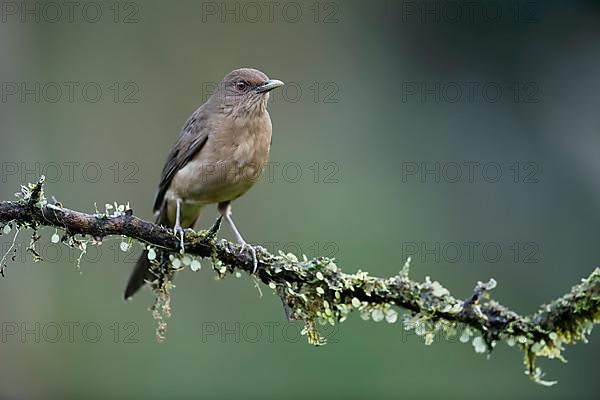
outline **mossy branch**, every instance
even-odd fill
[[[456,335],[462,329],[460,340],[464,342],[472,341],[477,352],[490,352],[499,341],[520,345],[525,355],[526,372],[536,382],[547,385],[555,383],[542,380],[542,372],[534,365],[535,357],[562,358],[563,345],[585,339],[600,318],[600,269],[596,269],[565,295],[542,307],[532,316],[523,316],[490,299],[489,292],[497,285],[494,280],[476,285],[471,295],[464,299],[454,297],[439,283],[428,278],[423,283],[410,280],[408,261],[397,275],[386,278],[373,277],[362,271],[352,274],[342,272],[332,259],[322,257],[309,260],[302,256],[302,260],[291,254],[272,254],[257,245],[258,269],[255,276],[281,297],[289,318],[306,322],[304,332],[312,344],[322,344],[316,325],[325,323],[334,324],[344,321],[351,311],[358,311],[364,319],[394,323],[398,316],[396,308],[402,308],[411,312],[403,318],[405,329],[413,330],[430,344],[439,331],[447,336]],[[169,229],[143,220],[133,215],[132,210],[118,206],[103,213],[88,214],[69,209],[56,202],[51,203],[44,197],[42,178],[37,184],[22,188],[19,201],[0,201],[0,223],[5,225],[4,233],[10,232],[11,226],[34,229],[30,247],[35,253],[35,241],[39,240],[37,230],[41,225],[64,229],[63,242],[72,244],[76,234],[93,238],[95,244],[100,244],[104,237],[118,235],[134,239],[169,253],[171,259],[159,266],[168,278],[173,270],[190,264],[189,258],[195,256],[211,258],[214,268],[221,277],[239,270],[251,273],[253,269],[252,261],[248,254],[240,252],[239,246],[225,240],[205,240],[206,231],[185,233],[185,255],[179,254],[179,241]],[[161,306],[164,313],[168,314],[168,293],[170,286],[168,279],[156,288],[158,301],[155,311]]]

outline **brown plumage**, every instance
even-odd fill
[[[243,68],[230,72],[218,86],[214,94],[192,114],[185,124],[166,159],[154,204],[154,210],[157,214],[156,223],[172,228],[180,235],[183,248],[183,229],[193,227],[203,207],[217,202],[220,214],[233,231],[238,242],[251,251],[256,269],[256,256],[253,248],[244,241],[232,221],[230,203],[243,194],[257,181],[268,158],[271,140],[272,127],[267,105],[270,90],[283,85],[281,81],[271,80],[263,73],[255,69]],[[145,250],[138,260],[127,285],[124,298],[132,296],[147,281],[152,281],[156,278],[150,269],[150,263]]]

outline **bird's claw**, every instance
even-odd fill
[[[258,263],[255,248],[247,243],[242,243],[241,246],[239,254],[241,254],[246,250],[248,250],[252,256],[253,266],[252,274],[256,273],[258,267]]]

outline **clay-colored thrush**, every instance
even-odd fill
[[[233,232],[238,243],[252,254],[255,271],[257,266],[255,249],[246,243],[235,226],[231,217],[231,202],[246,192],[258,179],[268,158],[271,141],[272,127],[267,107],[269,91],[283,85],[282,81],[269,79],[264,73],[255,69],[243,68],[232,71],[225,77],[208,100],[195,111],[185,124],[166,159],[154,204],[154,211],[157,215],[156,223],[174,229],[174,233],[178,235],[183,249],[184,229],[193,227],[200,214],[202,207],[214,203],[218,204],[218,211]],[[157,280],[146,250],[137,261],[125,291],[125,298],[129,298],[146,283]]]

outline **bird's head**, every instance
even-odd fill
[[[227,74],[218,86],[210,101],[217,105],[227,112],[239,116],[265,111],[270,91],[285,84],[281,81],[268,78],[266,74],[256,69],[246,68],[241,68],[233,71]]]

